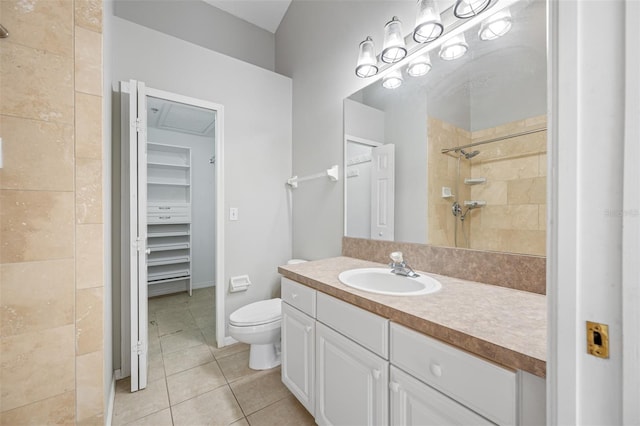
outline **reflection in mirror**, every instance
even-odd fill
[[[507,252],[544,255],[546,240],[546,3],[540,0],[521,0],[510,7],[511,26],[503,36],[494,37],[502,28],[494,28],[480,39],[481,24],[465,32],[468,53],[456,60],[442,60],[437,49],[430,50],[431,70],[424,76],[411,78],[403,68],[404,84],[393,90],[383,88],[380,79],[344,100],[346,194],[345,213],[345,235],[358,238],[380,239]],[[394,146],[394,184],[381,190],[380,180],[372,180],[372,170],[381,165],[373,150],[386,145]],[[377,226],[381,223],[386,226],[383,234]]]

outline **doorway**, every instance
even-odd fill
[[[208,293],[211,306],[203,306],[200,296],[198,329],[206,323],[210,335],[220,347],[224,340],[223,243],[223,161],[223,106],[214,103],[146,87],[142,82],[132,80],[121,84],[122,146],[122,242],[121,377],[131,376],[131,392],[145,388],[149,369],[149,345],[159,343],[149,339],[149,329],[157,333],[159,329],[154,312],[149,316],[149,300],[161,305],[162,299],[175,301],[177,295],[184,300],[183,308],[194,307],[193,292]],[[166,329],[166,334],[179,331]]]

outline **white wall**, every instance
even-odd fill
[[[112,17],[110,33],[114,59],[111,71],[113,86],[120,80],[137,79],[143,81],[150,87],[221,104],[225,107],[224,138],[224,155],[225,213],[231,206],[239,208],[239,222],[230,222],[225,218],[225,250],[224,255],[225,287],[230,276],[248,273],[254,283],[247,292],[228,295],[225,307],[226,317],[235,309],[250,302],[279,295],[279,278],[277,267],[291,257],[291,229],[285,182],[291,173],[291,79],[116,17]],[[114,332],[118,333],[119,323],[114,317]],[[148,54],[157,51],[158,46],[162,46],[162,54]]]
[[[175,1],[153,0],[114,0],[113,4],[115,16],[122,18],[209,49],[264,68],[270,70],[274,70],[275,56],[275,35],[246,21],[236,17],[201,0],[183,0]],[[163,55],[169,53],[159,44],[150,53]]]
[[[415,19],[415,2],[365,1],[293,1],[276,34],[276,71],[293,77],[293,154],[294,174],[302,176],[319,172],[334,164],[343,164],[343,122],[342,107],[343,99],[370,83],[371,79],[363,80],[355,76],[355,68],[359,43],[370,34],[380,48],[382,42],[384,25],[395,14],[409,26]],[[313,184],[302,186],[295,191],[293,197],[294,232],[293,249],[295,257],[315,259],[341,254],[341,240],[343,233],[343,185],[325,181],[313,181]]]

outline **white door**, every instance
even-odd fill
[[[366,426],[388,424],[388,362],[347,338],[318,322],[316,322],[316,398],[315,421],[320,426],[335,425],[333,426],[352,425]]]
[[[286,303],[282,303],[282,381],[310,413],[314,415],[314,397],[315,337],[315,320]]]
[[[128,262],[123,262],[123,272],[122,289],[123,299],[122,312],[124,324],[129,323],[129,335],[123,332],[122,341],[122,364],[121,368],[123,376],[131,375],[131,392],[145,388],[147,383],[148,314],[147,309],[147,250],[146,246],[147,228],[146,220],[147,212],[146,129],[146,99],[144,83],[131,80],[127,82],[121,82],[122,132],[122,175],[123,223],[128,224],[123,230],[123,251],[128,254]]]
[[[391,426],[468,425],[492,425],[492,423],[464,406],[391,365],[390,370],[390,408]]]
[[[395,146],[392,144],[387,144],[372,149],[371,177],[371,239],[394,241],[394,200]]]

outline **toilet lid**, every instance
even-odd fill
[[[281,298],[273,298],[275,299],[264,300],[252,303],[238,309],[230,315],[230,324],[238,326],[251,326],[269,323],[281,319]]]

